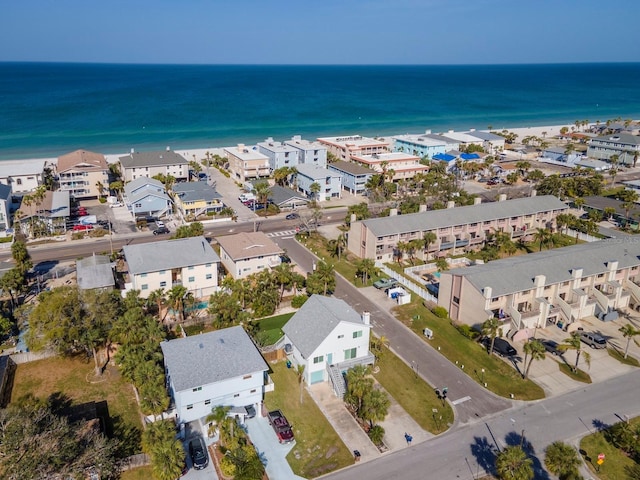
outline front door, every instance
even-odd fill
[[[328,353],[330,354],[327,354],[327,361],[328,365],[332,365],[332,353]]]

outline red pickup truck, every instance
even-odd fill
[[[268,419],[276,434],[280,443],[290,443],[294,441],[294,435],[290,425],[286,418],[280,410],[276,410],[274,411],[268,412]]]

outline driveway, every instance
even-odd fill
[[[295,443],[283,445],[279,443],[276,434],[266,418],[257,416],[246,421],[247,432],[265,466],[269,478],[274,480],[283,479],[296,479],[303,480],[303,478],[295,475],[291,469],[286,459],[287,455],[295,445]]]
[[[218,479],[211,455],[208,451],[209,461],[207,467],[201,470],[197,470],[193,468],[189,452],[189,441],[197,436],[203,437],[208,447],[212,443],[213,439],[209,439],[207,436],[202,434],[202,425],[197,420],[186,425],[184,430],[185,440],[183,443],[188,470],[186,474],[181,477],[181,479],[190,480],[218,480]]]

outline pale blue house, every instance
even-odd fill
[[[324,201],[331,198],[340,198],[341,190],[341,175],[328,169],[306,164],[300,164],[297,168],[296,181],[298,190],[304,193],[309,198],[314,198],[314,194],[311,190],[311,185],[316,183],[320,186],[320,190],[317,194],[316,200],[320,201]]]
[[[329,170],[338,174],[341,176],[341,183],[343,188],[353,194],[364,194],[366,190],[365,186],[369,179],[376,173],[375,171],[364,167],[356,163],[340,161],[336,161],[328,165]]]
[[[166,213],[171,211],[171,200],[167,194],[163,184],[157,180],[145,177],[139,177],[124,186],[124,200],[127,207],[134,217],[149,215],[160,217]]]

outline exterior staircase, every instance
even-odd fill
[[[337,397],[341,399],[343,398],[346,391],[346,383],[343,375],[340,369],[333,365],[327,365],[327,369],[329,374],[329,377],[333,386],[333,389]]]

